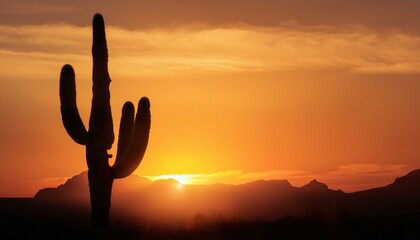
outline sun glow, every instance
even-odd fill
[[[146,177],[153,181],[159,180],[172,179],[173,179],[179,182],[179,186],[176,187],[181,188],[182,188],[182,185],[187,184],[192,184],[190,174],[168,174],[166,175],[152,176],[148,176]]]

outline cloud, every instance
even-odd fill
[[[200,25],[171,29],[153,29],[142,31],[127,30],[113,27],[107,28],[107,33],[111,58],[110,67],[114,73],[125,75],[153,75],[189,72],[266,72],[296,70],[346,69],[354,72],[377,73],[411,73],[420,71],[420,37],[390,30],[382,32],[360,27],[337,28],[324,26],[312,27],[265,28],[245,26],[222,28],[213,28]],[[24,73],[18,69],[34,64],[39,64],[39,69],[48,69],[59,62],[87,66],[91,63],[85,61],[90,58],[91,34],[90,28],[58,24],[60,25],[26,26],[15,27],[0,24],[0,62],[4,67],[0,74],[1,76]]]
[[[253,181],[260,180],[287,179],[290,177],[294,177],[299,176],[306,172],[300,171],[273,171],[251,172],[244,172],[240,170],[227,170],[213,173],[205,174],[170,174],[155,176],[144,176],[148,178],[153,181],[161,179],[169,179],[171,178],[177,180],[182,183],[193,184],[213,184],[217,183],[230,184],[241,184]]]
[[[328,173],[328,176],[332,177],[341,175],[349,177],[372,176],[381,176],[393,174],[399,174],[404,171],[406,166],[402,164],[351,164],[349,165],[339,166],[338,169]]]
[[[189,24],[199,22],[218,27],[241,23],[263,27],[275,27],[280,26],[286,22],[296,22],[306,26],[323,25],[361,25],[376,28],[395,28],[418,32],[420,21],[418,17],[419,1],[415,0],[393,1],[382,1],[379,5],[376,0],[356,0],[352,1],[320,0],[316,1],[304,0],[266,0],[262,1],[246,0],[225,1],[221,0],[182,0],[178,1],[168,0],[127,0],[119,1],[118,4],[111,0],[95,1],[76,0],[72,1],[61,1],[39,0],[34,1],[22,0],[0,0],[0,23],[11,24],[40,24],[64,22],[81,26],[88,25],[93,14],[98,11],[104,14],[113,24],[133,29],[153,27],[168,27]]]
[[[213,184],[217,183],[230,184],[243,184],[249,182],[260,180],[289,180],[293,186],[303,186],[313,179],[326,183],[332,189],[340,189],[346,192],[353,192],[372,188],[385,186],[393,182],[395,178],[407,174],[406,165],[400,164],[380,164],[368,163],[366,164],[352,164],[339,166],[334,170],[319,174],[315,174],[308,171],[294,170],[275,170],[251,172],[246,172],[239,170],[229,170],[206,174],[171,174],[155,176],[144,176],[151,180],[166,179],[172,178],[177,180],[182,183],[193,184]]]
[[[370,163],[366,164],[352,164],[340,166],[336,169],[332,171],[328,172],[317,177],[318,179],[327,183],[333,183],[328,186],[335,189],[341,189],[347,192],[351,192],[359,190],[364,190],[376,187],[386,186],[394,181],[396,177],[399,177],[407,174],[407,166],[403,164],[379,164]]]
[[[235,170],[232,170],[228,171],[223,171],[214,173],[206,174],[169,174],[154,176],[143,176],[153,181],[159,180],[162,179],[174,179],[184,184],[204,184],[223,183],[227,183],[231,181],[231,179],[241,175],[243,171]]]
[[[385,186],[393,182],[396,177],[400,177],[408,173],[406,165],[400,164],[380,164],[368,163],[366,164],[352,164],[339,166],[334,170],[327,172],[318,174],[314,174],[308,171],[296,170],[276,170],[249,172],[245,172],[241,170],[229,170],[205,174],[169,174],[154,176],[143,176],[153,181],[171,178],[185,184],[214,184],[218,183],[229,184],[243,184],[249,182],[260,180],[289,180],[293,186],[301,186],[306,184],[313,179],[326,183],[332,189],[340,189],[346,192],[353,192],[372,188]],[[66,182],[70,178],[66,177],[52,177],[48,178],[26,181],[18,183],[9,183],[5,184],[3,192],[11,196],[32,196],[40,189],[51,187],[56,187]]]

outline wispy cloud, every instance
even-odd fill
[[[418,11],[420,4],[418,0],[391,1],[382,1],[379,5],[377,0],[362,0],[348,1],[326,0],[319,1],[297,0],[283,0],[267,1],[239,0],[232,1],[218,0],[185,0],[181,1],[165,0],[154,1],[146,0],[123,0],[116,4],[113,0],[92,1],[79,0],[65,1],[38,0],[34,1],[24,0],[0,0],[0,23],[19,24],[39,24],[63,22],[79,25],[87,25],[86,19],[90,19],[95,11],[99,11],[112,20],[114,24],[134,29],[143,28],[149,28],[155,26],[170,27],[200,22],[219,27],[240,23],[256,26],[274,27],[282,25],[286,22],[297,22],[306,26],[327,25],[344,25],[357,24],[379,29],[384,28],[397,28],[410,31],[419,32],[418,26],[419,24]]]
[[[350,192],[388,185],[394,181],[396,177],[402,176],[408,173],[406,165],[400,164],[375,164],[352,164],[340,166],[334,170],[321,175],[316,178],[327,183],[331,183],[330,186],[335,189],[341,189],[345,191]]]
[[[247,172],[240,170],[229,170],[205,174],[168,174],[152,176],[143,176],[153,181],[161,179],[174,179],[183,184],[194,184],[201,185],[221,183],[226,184],[240,184],[260,180],[289,180],[293,186],[301,186],[313,179],[326,183],[332,189],[340,189],[346,192],[351,192],[369,189],[371,188],[385,186],[393,182],[396,178],[404,175],[408,173],[406,165],[398,164],[375,164],[352,164],[340,166],[333,170],[323,173],[315,174],[308,171],[296,170],[273,170],[265,171]],[[70,178],[66,177],[52,177],[27,181],[19,183],[9,183],[3,186],[10,196],[33,196],[38,190],[49,187],[56,187],[66,182]]]
[[[155,181],[161,179],[168,179],[173,178],[181,183],[192,184],[213,184],[217,183],[230,184],[240,184],[253,181],[260,180],[286,179],[298,177],[306,173],[302,171],[273,171],[251,172],[246,172],[239,170],[227,170],[213,173],[205,174],[170,174],[154,176],[144,176],[150,180]]]
[[[401,164],[351,164],[340,166],[336,169],[324,173],[316,174],[307,171],[291,170],[278,170],[251,172],[246,172],[239,170],[230,170],[207,174],[171,174],[155,176],[144,176],[151,180],[168,179],[172,178],[184,184],[213,184],[217,183],[232,184],[241,184],[258,180],[289,180],[295,186],[301,186],[308,183],[311,179],[316,179],[327,184],[332,189],[340,189],[346,192],[351,192],[365,190],[371,188],[384,186],[390,184],[397,177],[407,174],[406,166]]]
[[[114,73],[125,75],[155,75],[185,72],[260,72],[283,71],[298,69],[345,69],[357,72],[378,73],[388,72],[397,73],[420,72],[420,37],[390,30],[378,31],[361,27],[334,27],[330,26],[306,27],[295,26],[272,28],[261,28],[246,26],[223,28],[211,28],[203,26],[191,26],[172,30],[166,29],[151,29],[142,31],[126,30],[110,26],[108,30],[109,49],[112,59],[110,66]],[[87,67],[90,52],[91,38],[91,28],[60,25],[26,26],[0,26],[0,63],[4,66],[0,72],[0,76],[10,75],[13,71],[15,75],[24,74],[20,70],[28,65],[39,64],[39,69],[47,69],[58,62],[70,62]]]

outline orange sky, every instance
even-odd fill
[[[61,66],[69,62],[75,68],[79,111],[86,124],[89,117],[91,97],[91,18],[95,12],[102,12],[105,18],[110,59],[111,91],[114,126],[118,127],[122,104],[128,100],[135,102],[142,96],[149,96],[152,106],[152,128],[147,152],[136,174],[150,177],[169,174],[187,174],[193,183],[241,183],[258,179],[289,179],[294,185],[301,185],[314,178],[326,183],[332,188],[353,191],[386,184],[420,166],[420,31],[408,20],[419,3],[408,0],[396,7],[391,3],[375,5],[374,1],[355,1],[351,4],[325,0],[311,12],[308,4],[297,5],[288,1],[263,1],[259,3],[242,0],[227,4],[201,0],[187,8],[187,0],[174,5],[168,1],[126,1],[112,10],[108,0],[102,6],[76,1],[73,6],[47,1],[0,1],[0,132],[0,196],[32,196],[39,188],[55,186],[86,169],[84,148],[71,140],[62,125],[59,108],[58,79]],[[248,12],[252,5],[256,10],[252,13]],[[110,153],[115,155],[116,143]],[[218,7],[225,9],[218,15]],[[137,15],[132,9],[140,9]],[[375,10],[376,16],[368,15]]]

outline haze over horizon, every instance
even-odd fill
[[[302,186],[294,186],[285,180],[258,181],[237,185],[216,184],[212,185],[183,185],[172,179],[153,181],[135,176],[130,176],[124,181],[118,181],[113,188],[112,209],[111,214],[115,216],[123,212],[134,217],[147,219],[149,221],[177,222],[173,220],[189,220],[198,214],[207,217],[219,216],[228,219],[237,215],[242,220],[251,220],[257,218],[267,220],[278,219],[287,216],[304,216],[305,211],[326,211],[333,215],[345,211],[356,213],[393,214],[410,212],[411,214],[419,209],[418,201],[420,194],[416,190],[417,184],[420,179],[420,169],[401,177],[384,187],[352,193],[347,193],[330,189],[326,184],[313,180]],[[41,190],[34,196],[34,201],[45,205],[72,206],[77,206],[81,209],[85,206],[89,206],[89,193],[87,171],[72,178],[57,188],[49,188]]]
[[[0,137],[0,197],[14,197],[33,196],[40,188],[57,186],[69,178],[86,170],[85,148],[73,142],[67,134],[61,122],[58,91],[60,69],[65,63],[73,64],[76,73],[77,101],[83,122],[88,123],[91,100],[91,19],[96,12],[101,12],[105,18],[109,53],[109,70],[111,78],[111,104],[115,127],[118,128],[123,103],[128,100],[136,102],[143,96],[148,96],[151,102],[152,122],[149,145],[144,158],[135,174],[152,178],[167,175],[187,178],[185,182],[238,184],[259,179],[286,179],[298,187],[315,178],[331,187],[349,192],[386,185],[420,166],[420,20],[418,16],[419,2],[414,0],[377,2],[372,0],[347,2],[326,0],[316,2],[301,0],[258,1],[240,0],[232,2],[203,0],[160,1],[104,1],[100,4],[83,1],[64,2],[50,1],[0,0]],[[116,142],[110,153],[115,156]]]

